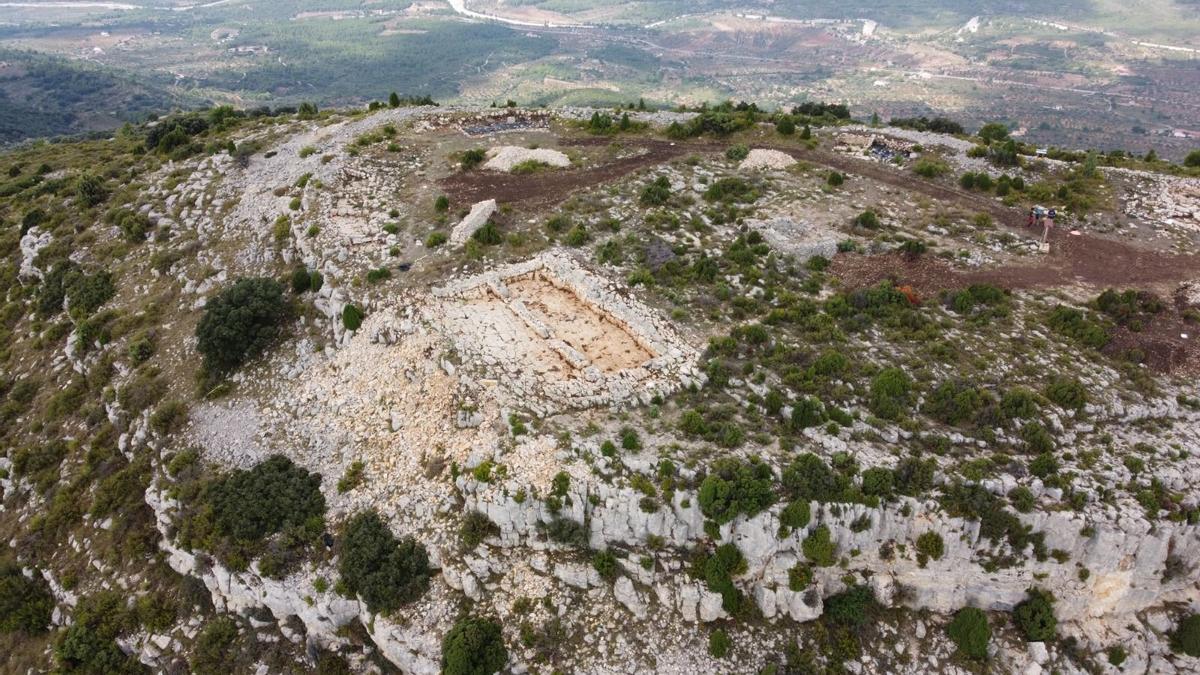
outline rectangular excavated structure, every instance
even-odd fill
[[[702,378],[694,369],[698,353],[658,313],[636,300],[615,283],[585,269],[571,254],[554,250],[529,260],[456,281],[433,292],[438,301],[426,317],[449,337],[467,369],[484,379],[497,381],[510,404],[544,414],[601,405],[647,402],[656,394],[663,395]]]

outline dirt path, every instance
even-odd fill
[[[574,191],[598,186],[642,169],[667,163],[696,149],[692,147],[663,141],[639,140],[635,145],[644,151],[639,154],[590,168],[547,171],[534,174],[520,175],[483,171],[456,173],[438,182],[454,203],[469,204],[492,198],[503,204],[518,204],[525,207],[549,206],[565,201]],[[592,146],[612,142],[607,137],[574,142],[564,140],[563,145]]]

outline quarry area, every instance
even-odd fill
[[[118,592],[134,614],[165,597],[179,609],[110,630],[129,671],[201,672],[205,649],[226,654],[234,672],[791,673],[1200,673],[1200,618],[1200,177],[1050,158],[1026,158],[1014,168],[979,159],[975,140],[900,129],[805,125],[792,136],[763,121],[727,136],[669,131],[709,113],[632,113],[625,131],[593,132],[594,110],[536,111],[402,107],[242,121],[219,139],[235,148],[139,163],[86,228],[49,215],[12,234],[10,276],[33,297],[58,278],[61,336],[51,315],[11,323],[2,415],[12,429],[57,429],[63,443],[50,459],[38,431],[5,435],[0,519],[15,551],[38,551],[13,569],[50,589],[54,630],[81,630],[98,597]],[[204,328],[242,279],[282,280],[273,295],[287,300],[269,339],[234,367],[215,371]],[[302,478],[264,512],[288,523],[256,538],[222,530],[238,480],[264,468]],[[454,671],[453,634],[474,619],[496,626],[504,658],[479,671]],[[92,309],[73,288],[109,270],[113,292]],[[1052,229],[1026,220],[1034,203],[1061,209]],[[23,658],[62,657],[63,647],[49,639]],[[368,514],[381,544],[354,548]],[[112,503],[139,515],[126,533]],[[83,170],[48,158],[51,173]]]

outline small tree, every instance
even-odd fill
[[[231,287],[209,301],[196,330],[197,348],[203,356],[206,369],[216,373],[228,372],[258,354],[281,333],[282,326],[289,313],[281,285],[272,279],[260,278],[240,279]]]
[[[310,102],[303,102],[298,106],[297,113],[297,117],[300,119],[314,119],[318,114],[318,109],[316,105]]]
[[[1187,155],[1184,161],[1184,166],[1193,168],[1200,167],[1200,150],[1194,150]]]
[[[397,92],[394,91],[389,94],[389,105],[391,108],[395,108],[399,107],[401,101],[399,96]]]
[[[445,636],[442,646],[442,675],[492,675],[503,669],[508,660],[508,653],[503,641],[501,626],[493,619],[464,617],[457,622]]]
[[[788,136],[795,134],[796,130],[796,126],[792,117],[785,115],[776,122],[776,129],[781,135]]]

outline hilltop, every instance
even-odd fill
[[[15,670],[225,672],[1024,672],[1195,671],[1200,669],[1200,456],[1200,168],[1122,152],[1039,152],[996,124],[969,132],[950,120],[898,120],[904,127],[853,123],[845,106],[812,103],[772,114],[743,103],[677,111],[413,106],[398,99],[366,110],[211,110],[175,113],[102,139],[26,145],[0,156],[1,330],[0,530],[11,545],[0,559],[6,616],[0,642]],[[1045,248],[1030,208],[1057,209]]]

